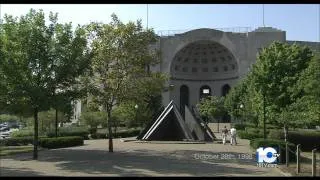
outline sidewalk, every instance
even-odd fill
[[[37,176],[41,175],[58,176],[285,176],[278,169],[262,168],[257,167],[254,157],[248,158],[253,154],[248,145],[249,141],[239,139],[238,146],[224,145],[215,143],[197,144],[149,143],[139,143],[134,141],[122,142],[118,139],[114,139],[114,153],[108,153],[108,140],[105,139],[101,140],[86,140],[84,146],[51,150],[47,150],[39,152],[39,161],[32,160],[32,153],[28,153],[14,156],[6,156],[1,159],[1,176]],[[246,154],[247,158],[240,159],[239,154]]]

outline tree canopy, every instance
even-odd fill
[[[19,18],[9,15],[5,15],[4,20],[0,30],[0,54],[1,58],[0,65],[0,73],[1,77],[0,81],[1,91],[0,97],[1,104],[9,109],[17,109],[12,107],[26,107],[33,113],[35,122],[35,149],[34,158],[37,159],[38,112],[49,110],[51,106],[57,108],[57,93],[69,98],[78,93],[77,84],[77,77],[84,73],[90,62],[90,55],[87,43],[87,32],[83,27],[79,26],[73,32],[71,23],[65,24],[58,24],[57,14],[50,13],[49,18],[49,23],[47,26],[45,20],[45,15],[42,10],[37,11],[32,8],[27,14]]]
[[[275,42],[268,47],[264,48],[257,57],[257,61],[252,67],[247,76],[234,87],[231,90],[226,99],[225,105],[232,116],[248,116],[245,118],[261,125],[263,117],[263,95],[265,98],[265,102],[267,122],[272,124],[289,126],[294,127],[304,124],[314,124],[316,118],[316,114],[320,114],[317,101],[319,93],[319,84],[314,82],[319,82],[319,57],[307,47],[302,47],[295,44],[291,46],[285,43]],[[241,114],[240,104],[245,105],[242,111],[246,114]],[[302,118],[302,114],[309,115],[308,117]]]
[[[95,23],[91,23],[88,27],[91,33],[90,40],[92,43],[91,48],[93,56],[92,63],[92,72],[85,81],[87,84],[88,92],[91,96],[90,99],[99,105],[107,114],[109,137],[109,151],[113,152],[111,122],[113,107],[117,106],[124,102],[133,101],[138,103],[138,101],[148,101],[153,98],[152,94],[158,95],[161,92],[165,79],[163,75],[159,73],[153,73],[149,71],[149,66],[160,61],[158,60],[157,52],[150,50],[150,45],[155,43],[157,39],[155,34],[152,29],[143,29],[140,19],[136,23],[130,22],[126,24],[122,23],[115,14],[112,14],[112,20],[109,24]],[[145,95],[151,95],[149,97]]]

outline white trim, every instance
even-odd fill
[[[173,106],[171,106],[167,112],[166,112],[164,116],[162,116],[160,120],[158,121],[160,122],[156,122],[154,127],[151,129],[149,130],[151,130],[149,134],[146,134],[144,138],[142,139],[146,139],[149,138],[149,137],[159,125],[164,119],[167,115],[173,108]]]
[[[162,118],[163,114],[165,113],[172,103],[174,101],[171,100],[169,104],[168,104],[164,110],[153,124],[142,138],[143,139],[145,139],[148,134],[150,134],[150,132],[154,127],[158,121]]]

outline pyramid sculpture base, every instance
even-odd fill
[[[137,138],[137,139],[147,141],[186,141],[190,142],[209,141],[214,141],[210,136],[206,130],[201,124],[193,115],[186,106],[186,118],[182,117],[175,103],[171,101],[159,116],[147,126]]]

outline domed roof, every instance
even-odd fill
[[[226,48],[220,44],[215,42],[209,41],[198,41],[188,45],[180,50],[175,56],[172,62],[171,69],[171,74],[173,78],[185,79],[206,80],[229,78],[237,76],[238,72],[238,65],[234,57],[230,51]]]

